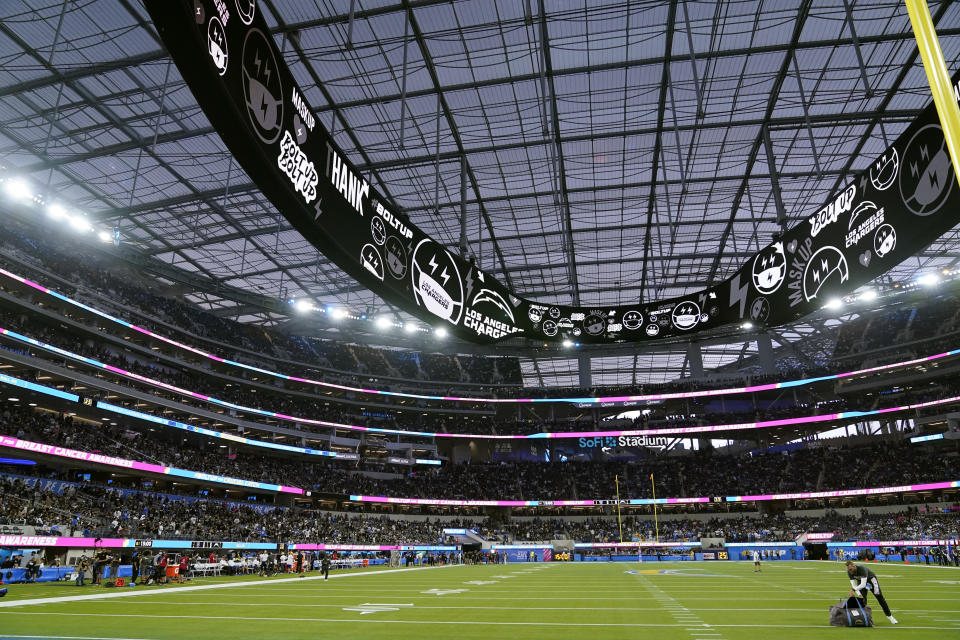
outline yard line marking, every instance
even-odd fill
[[[401,608],[414,607],[413,603],[364,603],[355,607],[343,607],[342,611],[357,611],[364,615],[381,612],[393,611],[397,611]]]

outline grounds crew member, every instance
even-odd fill
[[[877,577],[872,570],[864,566],[857,565],[852,561],[848,560],[845,564],[852,588],[849,595],[857,597],[864,606],[866,603],[866,594],[871,591],[876,598],[886,616],[893,625],[898,624],[897,619],[893,616],[889,607],[882,593]]]

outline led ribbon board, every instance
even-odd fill
[[[778,500],[828,498],[909,492],[956,488],[960,487],[960,481],[942,482],[886,487],[815,492],[809,492],[736,496],[725,496],[725,502],[746,502]]]
[[[353,502],[368,502],[415,505],[452,506],[498,506],[521,507],[560,506],[597,506],[608,505],[616,502],[608,500],[460,500],[425,498],[409,498],[382,496],[349,495],[349,500]],[[640,499],[622,500],[622,504],[638,505],[706,503],[711,501],[711,497],[683,497],[679,498]]]
[[[51,456],[93,463],[132,470],[136,470],[218,483],[226,485],[303,495],[304,489],[236,478],[130,460],[92,452],[80,451],[58,446],[24,440],[9,436],[0,436],[0,447],[8,448]]]
[[[571,403],[578,407],[634,406],[643,402],[673,399],[728,395],[804,386],[814,383],[880,372],[945,358],[960,354],[960,348],[914,359],[879,365],[858,370],[782,382],[745,386],[624,396],[585,397],[519,398],[490,398],[425,395],[354,387],[293,376],[222,358],[132,324],[4,269],[0,267],[0,274],[27,286],[125,327],[203,357],[232,366],[242,368],[276,378],[295,381],[323,387],[361,393],[430,400],[511,404],[524,403]],[[6,329],[0,328],[1,334],[105,368],[109,366],[76,355]],[[204,397],[190,392],[195,397]],[[280,415],[270,413],[264,415]]]
[[[581,307],[528,301],[507,288],[493,276],[450,252],[412,223],[351,164],[316,117],[281,55],[255,0],[147,0],[146,6],[165,45],[204,112],[245,171],[289,222],[333,262],[381,297],[430,322],[448,326],[461,337],[487,343],[515,335],[550,341],[570,338],[586,342],[642,341],[686,334],[748,320],[761,325],[776,325],[797,319],[822,307],[829,297],[843,294],[873,280],[954,227],[960,196],[935,109],[932,103],[880,157],[820,206],[811,208],[804,221],[752,256],[727,281],[683,297],[645,304]]]
[[[632,446],[631,439],[668,434],[686,434],[733,431],[846,420],[951,404],[960,401],[960,395],[918,403],[864,411],[851,411],[754,422],[651,429],[603,431],[544,432],[532,434],[470,434],[423,432],[349,425],[293,416],[231,403],[209,396],[205,396],[105,364],[100,362],[7,330],[0,327],[0,334],[73,358],[173,391],[236,409],[303,423],[349,430],[440,438],[469,439],[590,439],[590,446]],[[98,401],[97,408],[165,425],[211,436],[230,439],[238,442],[301,453],[357,460],[357,454],[329,452],[250,439],[205,429]],[[76,401],[78,396],[2,374],[0,374],[0,384],[6,383]],[[412,463],[436,465],[437,461],[415,458]]]
[[[19,547],[130,548],[185,549],[278,550],[278,543],[265,543],[222,541],[197,541],[181,540],[69,537],[17,535],[0,535],[0,547]],[[441,545],[358,545],[301,543],[287,545],[287,549],[298,550],[359,551],[457,551],[457,546]]]
[[[606,542],[584,543],[574,543],[575,549],[585,549],[596,548],[603,549],[607,548],[618,549],[635,549],[639,547],[656,548],[654,547],[682,548],[700,547],[700,541],[661,542],[651,541],[633,541],[631,542]]]

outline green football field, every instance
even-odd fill
[[[894,564],[872,564],[900,625],[890,625],[871,596],[876,628],[872,631],[834,629],[828,626],[828,607],[845,596],[850,584],[840,563],[790,562],[765,564],[762,573],[754,573],[751,563],[643,563],[515,564],[394,570],[372,569],[334,572],[328,582],[314,578],[212,578],[181,586],[108,589],[96,587],[77,588],[63,584],[10,585],[10,594],[0,601],[0,637],[129,639],[364,638],[551,638],[668,638],[700,640],[819,638],[863,633],[894,638],[960,639],[960,569]]]

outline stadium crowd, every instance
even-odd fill
[[[92,252],[77,260],[77,247],[64,247],[51,238],[30,237],[12,229],[1,240],[0,263],[15,271],[33,268],[52,273],[62,282],[48,283],[56,287],[72,283],[72,290],[62,291],[68,295],[98,298],[84,301],[103,308],[164,335],[183,330],[190,334],[174,336],[190,343],[199,337],[215,341],[213,351],[223,356],[263,367],[255,353],[298,362],[298,373],[330,380],[331,376],[356,374],[393,376],[408,380],[435,381],[455,384],[465,382],[514,386],[489,388],[499,396],[614,395],[692,390],[702,388],[702,381],[686,380],[660,384],[561,390],[524,388],[518,358],[478,358],[369,347],[288,335],[253,325],[239,323],[217,316],[182,301],[150,292],[147,281],[132,283],[114,274],[106,267],[102,257]],[[878,362],[932,353],[944,348],[953,348],[960,325],[960,301],[950,294],[919,302],[915,308],[873,312],[842,325],[838,332],[832,362],[805,363],[801,368],[769,374],[739,373],[737,378],[758,384],[849,369],[848,356],[884,347],[888,352],[873,359]],[[890,352],[889,346],[909,343]],[[44,273],[39,270],[34,276],[43,281]],[[386,380],[382,388],[391,388],[392,383]],[[0,290],[8,287],[0,278]],[[238,352],[235,347],[245,349],[249,353]]]
[[[398,413],[385,408],[372,411],[334,402],[314,388],[307,394],[294,395],[262,385],[253,388],[236,377],[232,383],[206,375],[200,370],[175,368],[118,354],[111,346],[67,335],[50,327],[31,322],[26,315],[0,311],[1,325],[23,331],[43,341],[151,379],[244,406],[311,419],[361,426],[443,433],[471,433],[490,434],[577,431],[614,428],[614,422],[595,423],[590,417],[549,420],[509,420],[502,416],[475,414],[425,413],[405,407]],[[786,400],[766,392],[720,400],[707,397],[669,401],[646,411],[633,420],[615,423],[621,428],[634,428],[729,424],[808,415],[829,414],[850,410],[866,410],[960,396],[960,382],[948,377],[914,387],[898,387],[880,391],[872,390],[833,396],[828,389],[802,390],[792,399]],[[209,407],[207,403],[130,378],[92,368],[89,372],[115,383],[187,404]],[[77,362],[57,354],[35,349],[37,357],[75,367]],[[329,430],[292,421],[285,423],[288,428],[323,433]],[[2,343],[1,348],[27,353],[29,349]],[[251,411],[248,416],[255,421],[261,417]],[[119,404],[136,404],[121,398]],[[942,411],[943,407],[932,407],[928,411]],[[483,405],[465,405],[477,409]]]
[[[61,414],[0,401],[0,434],[87,451],[249,480],[302,487],[329,494],[355,494],[454,499],[605,499],[615,496],[614,477],[619,477],[621,494],[631,498],[650,497],[649,475],[654,474],[660,496],[684,497],[833,490],[951,480],[960,477],[960,458],[956,455],[932,455],[927,447],[891,442],[855,448],[809,447],[795,451],[747,455],[723,455],[706,450],[677,456],[653,456],[628,461],[510,462],[475,464],[448,464],[443,467],[372,476],[366,471],[389,471],[384,465],[325,460],[312,462],[304,456],[283,458],[264,455],[244,447],[232,448],[217,444],[216,440],[192,436],[191,446],[182,446],[179,432],[163,428],[135,432],[122,425],[96,424]]]
[[[618,542],[622,531],[625,540],[691,541],[706,537],[723,537],[729,542],[786,541],[810,531],[834,533],[834,540],[895,540],[948,539],[960,537],[960,509],[947,513],[909,508],[898,513],[844,515],[828,510],[823,516],[745,516],[703,519],[668,517],[655,524],[651,518],[625,517],[621,526],[614,517],[584,519],[542,518],[489,519],[480,522],[451,518],[420,519],[330,512],[258,505],[140,491],[128,491],[91,483],[61,483],[59,490],[45,489],[17,477],[0,476],[0,525],[26,524],[51,535],[69,535],[72,530],[90,536],[135,538],[290,542],[295,541],[337,544],[436,544],[444,541],[443,528],[468,528],[494,542],[572,540],[580,542]]]
[[[219,355],[262,367],[263,362],[230,346],[286,360],[295,360],[316,366],[319,374],[367,374],[384,372],[397,377],[455,383],[476,381],[485,384],[521,384],[520,364],[516,358],[481,358],[372,348],[364,346],[288,335],[255,325],[238,323],[218,316],[181,301],[152,293],[146,282],[130,283],[104,266],[101,257],[93,252],[84,252],[83,260],[77,260],[77,246],[65,247],[50,238],[29,237],[11,229],[2,237],[0,263],[15,273],[32,265],[49,272],[73,285],[73,291],[61,291],[68,296],[96,294],[97,301],[85,300],[95,306],[109,306],[109,312],[163,335],[170,333],[172,326],[218,343]],[[61,283],[48,283],[55,288]]]

